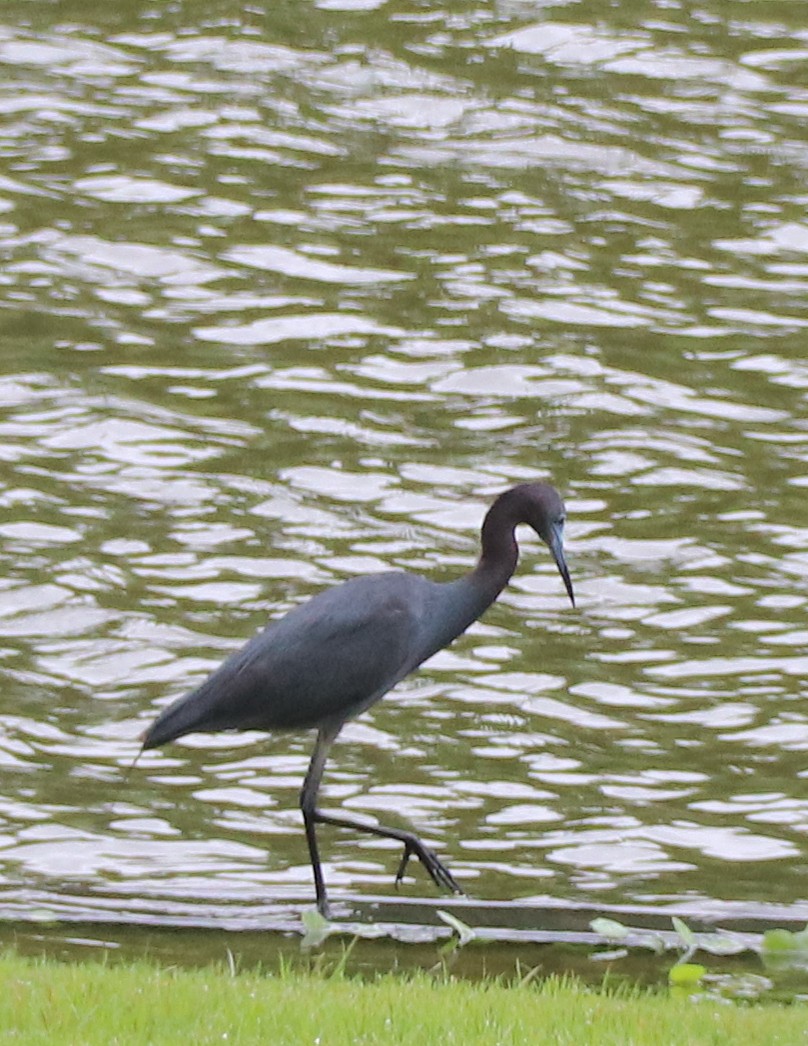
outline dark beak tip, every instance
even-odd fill
[[[550,542],[550,549],[570,600],[572,607],[575,608],[576,604],[572,582],[563,551],[563,547],[560,533],[554,535],[555,539]]]

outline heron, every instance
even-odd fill
[[[300,794],[300,805],[313,875],[317,909],[327,919],[331,914],[318,849],[317,825],[328,825],[393,840],[404,846],[394,883],[400,885],[411,857],[417,857],[438,888],[462,895],[463,891],[447,867],[415,833],[325,813],[318,807],[318,794],[329,750],[346,722],[363,713],[415,669],[465,631],[495,601],[515,571],[519,552],[515,532],[520,523],[529,525],[550,550],[573,607],[576,601],[563,547],[565,508],[560,494],[546,482],[515,485],[498,496],[487,511],[481,530],[481,551],[474,569],[454,581],[437,582],[409,572],[383,572],[355,577],[323,591],[271,623],[228,657],[199,687],[168,705],[143,735],[142,750],[154,749],[194,732],[245,731],[282,732],[316,730],[316,741]]]

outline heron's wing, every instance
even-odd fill
[[[270,625],[229,658],[198,688],[166,708],[146,735],[144,747],[155,747],[189,732],[240,729],[282,730],[310,728],[356,715],[389,689],[414,665],[413,654],[418,644],[418,631],[423,602],[419,578],[404,574],[385,574],[355,579],[322,593]]]

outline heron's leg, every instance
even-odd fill
[[[403,878],[410,856],[417,856],[436,885],[455,894],[463,894],[464,892],[449,870],[440,860],[435,853],[422,842],[418,836],[406,831],[378,825],[370,825],[350,819],[323,814],[320,810],[314,810],[316,822],[349,829],[395,840],[403,844],[404,850],[397,872],[395,881],[397,887]]]
[[[313,873],[318,911],[325,918],[329,918],[329,909],[316,836],[316,825],[322,817],[316,807],[318,793],[329,749],[340,728],[341,724],[334,729],[319,728],[314,749],[300,795],[300,807],[302,813]]]
[[[402,881],[410,856],[417,856],[436,885],[458,895],[464,892],[449,870],[431,849],[412,833],[379,825],[371,825],[343,817],[337,817],[323,813],[317,806],[317,798],[326,760],[331,745],[341,728],[341,723],[334,727],[322,728],[318,731],[317,740],[301,793],[300,802],[314,877],[318,910],[325,918],[329,918],[329,909],[320,861],[316,835],[316,824],[323,824],[348,829],[398,841],[404,845],[404,851],[396,875],[396,887]]]

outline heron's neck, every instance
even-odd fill
[[[506,585],[514,572],[518,561],[518,547],[514,531],[520,520],[519,515],[513,511],[515,507],[506,497],[500,497],[487,513],[482,528],[481,537],[482,551],[478,562],[470,576],[480,588],[492,592],[491,601],[493,601]]]
[[[514,572],[518,557],[518,549],[513,530],[519,521],[511,511],[503,512],[498,500],[487,514],[482,531],[482,552],[475,568],[454,582],[434,584],[431,589],[432,623],[424,647],[419,653],[419,663],[441,649],[478,619],[496,599]]]
[[[455,613],[454,634],[458,634],[479,618],[496,599],[507,584],[516,567],[518,556],[518,549],[514,534],[515,524],[511,523],[507,528],[483,529],[482,552],[475,568],[458,580],[447,586],[447,592],[452,591],[451,602]]]

